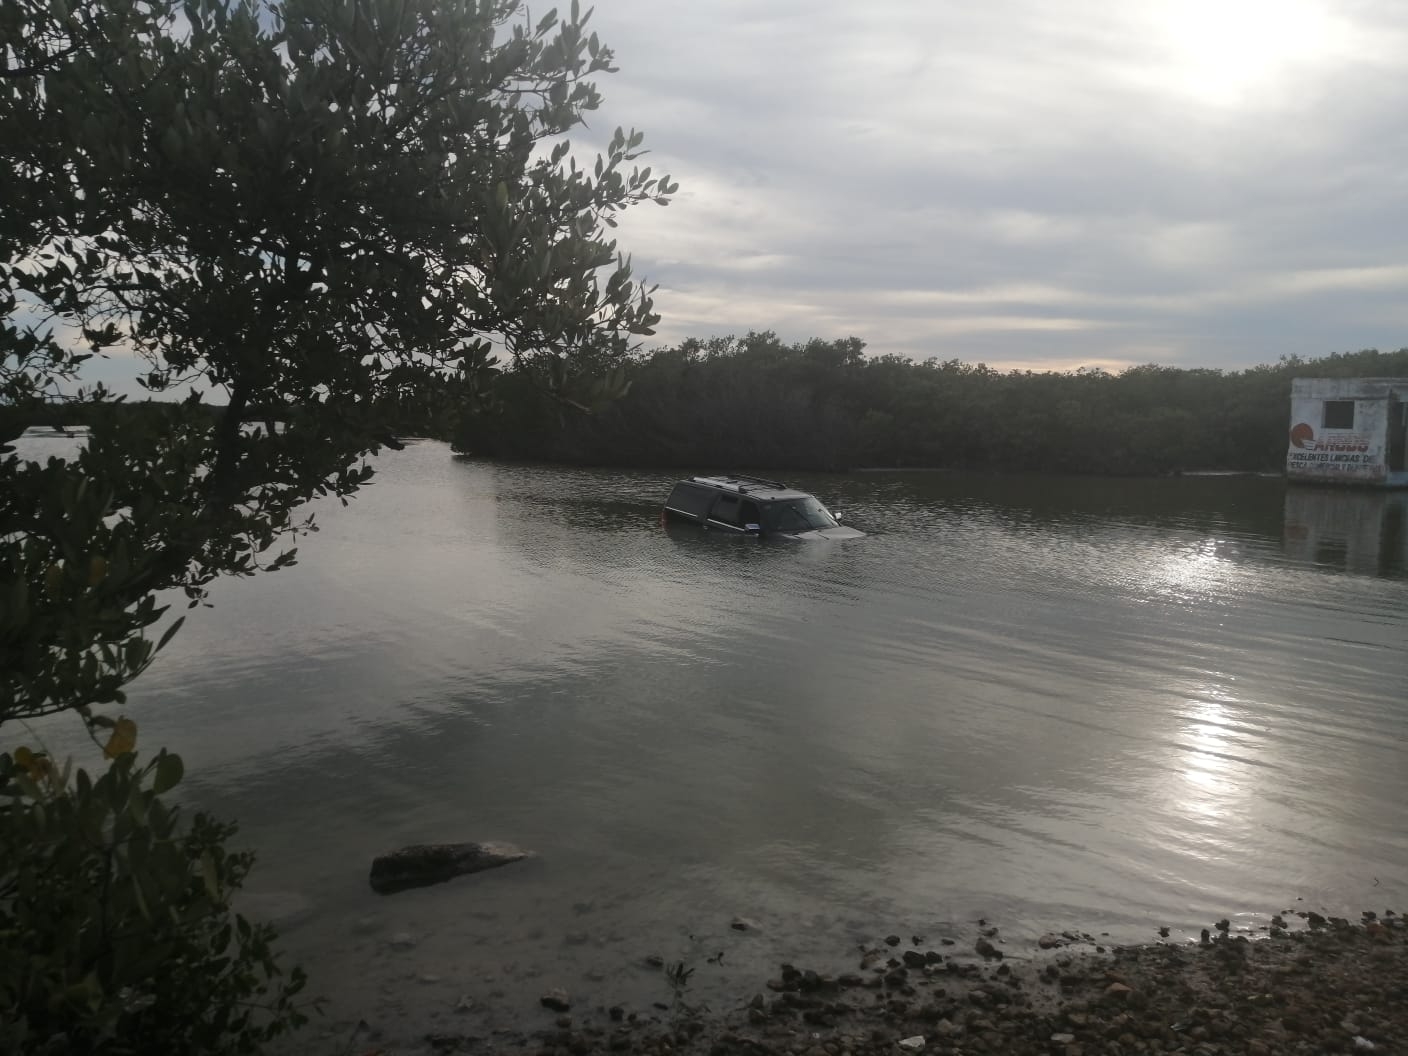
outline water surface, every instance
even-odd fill
[[[460,459],[427,441],[382,458],[377,481],[346,509],[330,503],[292,570],[218,586],[129,699],[147,745],[168,744],[187,758],[189,801],[238,820],[260,856],[249,905],[286,916],[286,944],[309,965],[339,1030],[362,1016],[392,1037],[538,1020],[537,994],[563,985],[581,1006],[669,999],[650,954],[695,966],[694,994],[717,1002],[753,990],[779,960],[848,967],[854,947],[891,931],[970,942],[979,917],[998,923],[1014,951],[1046,930],[1106,931],[1114,941],[1151,941],[1162,924],[1182,938],[1225,914],[1252,924],[1283,907],[1406,908],[1408,580],[1402,495],[1291,489],[1275,478],[1133,481],[877,473],[795,479],[872,535],[850,543],[762,543],[658,526],[669,474],[501,466]],[[537,851],[535,861],[428,889],[379,898],[365,883],[371,857],[409,842],[505,839]],[[730,930],[736,914],[757,922],[756,932]],[[390,949],[395,934],[410,933],[414,949]],[[465,996],[481,1011],[453,1011]]]

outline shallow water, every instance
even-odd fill
[[[694,966],[691,994],[714,1002],[756,986],[783,959],[821,967],[849,964],[854,946],[891,931],[971,941],[976,920],[987,917],[1010,942],[1069,927],[1142,942],[1168,924],[1178,939],[1227,914],[1250,924],[1283,907],[1402,909],[1408,882],[1408,757],[1403,738],[1408,685],[1408,496],[1288,489],[1280,480],[1236,477],[1133,481],[881,473],[797,478],[870,537],[849,543],[765,544],[658,526],[669,474],[501,466],[457,459],[429,441],[383,457],[376,482],[347,509],[329,504],[292,570],[219,586],[130,695],[145,745],[167,744],[186,757],[188,801],[242,821],[242,838],[261,852],[247,907],[285,919],[286,945],[310,967],[336,1033],[362,1017],[391,1037],[539,1021],[538,993],[563,985],[579,1006],[669,999],[650,954]],[[535,860],[432,888],[379,898],[365,883],[371,857],[409,842],[505,839],[537,851]],[[83,750],[62,722],[40,729],[60,749]],[[736,914],[759,925],[747,934],[729,929]]]

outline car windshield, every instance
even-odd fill
[[[779,500],[766,505],[764,516],[764,523],[767,530],[781,532],[796,532],[837,527],[838,523],[825,507],[813,497]]]

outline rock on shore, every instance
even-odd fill
[[[531,853],[509,844],[499,843],[455,843],[445,844],[412,845],[374,859],[369,876],[370,885],[375,892],[386,894],[447,881],[456,877],[506,865],[529,857]]]
[[[559,1017],[552,1029],[497,1041],[496,1050],[550,1056],[863,1056],[1010,1054],[1014,1056],[1120,1056],[1166,1054],[1185,1056],[1311,1056],[1323,1053],[1408,1053],[1408,930],[1399,916],[1366,914],[1361,923],[1323,917],[1304,930],[1288,930],[1279,916],[1256,942],[1221,928],[1210,942],[1111,948],[1097,946],[1020,949],[1008,944],[1008,957],[998,964],[930,949],[868,951],[856,971],[833,976],[785,965],[763,990],[728,1011],[698,1013],[683,1004],[663,1016],[612,1009],[608,1019]],[[435,1052],[471,1051],[472,1038],[430,1034],[424,1039]]]

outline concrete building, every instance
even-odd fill
[[[1286,469],[1289,480],[1408,488],[1408,378],[1363,378],[1359,379],[1295,379],[1292,384],[1291,414]]]

